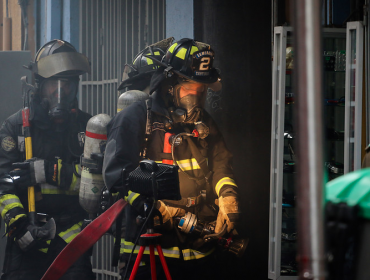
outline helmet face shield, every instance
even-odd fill
[[[135,84],[135,88],[132,89],[137,89],[141,90],[138,86],[140,87],[138,84],[145,84],[141,86],[143,90],[150,82],[150,77],[159,67],[156,62],[152,58],[160,61],[165,53],[161,48],[153,47],[149,46],[136,55],[132,64],[126,64],[122,76],[122,81],[117,90],[121,90],[127,87],[129,87]],[[146,76],[149,79],[145,79]]]
[[[138,74],[138,71],[132,66],[128,64],[126,64],[123,71],[122,78],[122,82],[124,82]]]
[[[37,63],[37,74],[44,78],[48,78],[56,75],[65,76],[77,76],[86,73],[90,73],[90,65],[87,57],[82,54],[75,52],[62,52],[54,54],[41,58]]]
[[[49,114],[50,119],[65,119],[68,114],[75,99],[77,94],[78,83],[78,79],[67,79],[55,78],[51,78],[44,81],[41,86],[41,98],[42,96],[44,106],[48,108]]]

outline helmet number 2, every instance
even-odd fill
[[[209,70],[211,59],[210,57],[203,57],[201,60],[201,62],[199,68],[200,71],[205,71]]]

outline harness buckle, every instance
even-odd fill
[[[170,78],[173,74],[173,70],[172,72],[173,67],[171,66],[167,67],[164,71],[164,74],[166,78]]]
[[[187,206],[188,208],[194,206],[196,203],[196,198],[192,197],[188,197],[187,200],[186,208]]]

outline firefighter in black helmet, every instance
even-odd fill
[[[142,91],[149,94],[149,89],[150,81],[152,76],[159,66],[154,62],[152,58],[158,60],[162,60],[163,55],[164,56],[167,49],[171,44],[173,40],[173,36],[153,44],[147,47],[138,53],[135,57],[132,64],[126,64],[122,76],[122,81],[117,90],[124,90],[125,88],[128,90],[137,90]]]
[[[171,44],[173,40],[173,36],[153,44],[140,51],[135,57],[132,64],[126,64],[122,76],[122,81],[118,88],[118,91],[127,90],[121,94],[118,100],[117,108],[117,112],[119,112],[134,102],[146,99],[149,97],[149,87],[151,78],[159,66],[152,59],[161,60],[167,49]]]
[[[162,234],[162,247],[173,279],[220,279],[225,276],[215,270],[214,256],[215,244],[211,242],[206,243],[197,237],[182,232],[175,224],[176,217],[183,217],[186,212],[192,212],[200,221],[215,222],[215,232],[233,231],[239,216],[237,187],[231,165],[232,155],[226,147],[222,136],[212,119],[203,108],[207,87],[219,87],[221,80],[219,73],[213,66],[214,53],[209,45],[189,39],[183,39],[171,45],[162,61],[154,61],[160,66],[153,75],[151,82],[151,94],[150,102],[135,103],[114,117],[108,125],[108,137],[103,168],[103,176],[107,187],[113,192],[119,190],[122,181],[121,172],[124,168],[128,173],[136,168],[143,157],[156,161],[170,160],[179,167],[180,190],[182,198],[180,201],[167,200],[158,202],[157,207],[162,216],[163,225],[155,229]],[[126,262],[133,247],[133,243],[139,232],[139,227],[135,221],[136,217],[142,214],[145,199],[142,195],[130,191],[125,198],[130,203],[126,208],[126,224],[125,241],[121,261]],[[164,150],[166,132],[179,136],[184,133],[195,131],[199,132],[198,138],[182,137],[171,153]],[[147,252],[145,250],[143,260],[145,264],[140,266],[136,279],[150,279],[150,269]],[[133,263],[127,264],[123,270],[131,271]],[[163,274],[159,279],[165,279]]]
[[[35,82],[30,99],[30,114],[29,119],[33,158],[26,160],[25,137],[22,125],[22,110],[12,115],[5,121],[0,129],[0,211],[7,227],[7,244],[2,279],[40,279],[61,250],[80,232],[86,213],[79,204],[78,196],[79,184],[79,158],[83,151],[78,140],[78,133],[85,131],[87,122],[91,116],[78,109],[77,94],[79,79],[79,75],[90,72],[90,67],[88,59],[80,53],[68,42],[61,40],[52,40],[39,49],[34,60],[27,68],[33,72]],[[75,263],[61,279],[94,279],[89,255],[85,254]],[[29,219],[27,190],[30,185],[35,187],[36,212],[44,214],[38,214],[38,220],[34,222]],[[50,223],[51,219],[55,221],[54,226]]]
[[[157,60],[162,60],[163,56],[165,55],[166,51],[173,41],[173,36],[150,45],[138,53],[135,57],[131,65],[125,65],[122,77],[122,81],[118,88],[118,91],[127,90],[119,96],[117,104],[117,113],[118,113],[130,106],[132,103],[149,99],[150,81],[152,76],[158,68],[160,66],[153,61],[153,57]],[[121,246],[123,249],[125,226],[125,219],[123,219],[122,224],[123,226],[121,231],[122,235],[121,242]]]

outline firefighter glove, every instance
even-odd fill
[[[13,227],[12,236],[15,236],[15,240],[22,251],[27,251],[34,247],[38,248],[37,244],[38,245],[44,245],[45,241],[53,239],[55,236],[56,230],[56,226],[55,222],[52,218],[48,221],[42,226],[38,226],[29,224],[27,218],[23,218],[22,220],[17,223]]]
[[[15,169],[9,172],[9,173],[13,178],[16,188],[20,190],[24,190],[28,187],[37,184],[46,183],[57,186],[58,184],[58,160],[50,161],[45,160],[36,158],[32,158],[24,162],[18,162],[11,164]]]
[[[145,196],[141,195],[138,193],[133,192],[129,190],[126,196],[124,196],[124,199],[136,210],[138,214],[144,217],[145,215],[145,204],[146,204],[148,199]]]
[[[215,229],[215,233],[219,233],[225,224],[227,225],[227,232],[231,232],[234,228],[236,223],[238,222],[240,213],[239,210],[238,205],[238,201],[237,197],[233,195],[230,195],[225,197],[221,196],[218,199],[219,210]]]
[[[161,215],[162,216],[163,224],[169,223],[172,227],[173,221],[172,217],[183,217],[186,213],[185,209],[178,208],[174,207],[168,206],[160,200],[158,200],[157,203],[156,207]]]

